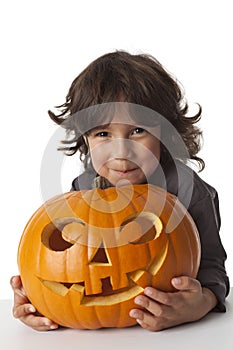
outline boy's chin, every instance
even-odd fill
[[[130,181],[126,179],[120,179],[120,180],[116,182],[115,186],[118,187],[120,187],[128,185],[132,185],[135,184]]]

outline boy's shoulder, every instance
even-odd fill
[[[75,178],[72,182],[71,191],[88,190],[92,188],[93,181],[96,176],[96,174],[94,171],[90,170],[85,170],[84,172]]]
[[[181,202],[186,202],[190,199],[190,205],[193,205],[203,200],[208,199],[215,199],[217,196],[217,192],[215,188],[208,183],[203,180],[198,174],[198,173],[189,166],[180,161],[176,160],[173,167],[171,167],[167,170],[166,175],[167,188],[168,192],[172,192],[177,195]]]

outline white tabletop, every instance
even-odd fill
[[[197,349],[216,350],[226,346],[231,350],[233,342],[233,289],[226,302],[227,313],[211,313],[201,320],[197,322],[180,326],[159,332],[150,332],[142,329],[138,326],[121,329],[79,330],[68,329],[62,328],[54,331],[42,332],[38,332],[31,329],[12,317],[11,311],[13,302],[10,300],[0,300],[0,349],[19,350],[45,350],[49,349],[64,350],[90,350],[102,350],[109,349],[114,350],[135,349],[146,349],[181,350],[185,349],[192,350]]]

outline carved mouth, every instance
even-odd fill
[[[135,297],[145,289],[137,285],[129,278],[129,284],[131,285],[124,288],[113,290],[110,283],[110,277],[102,280],[103,292],[98,294],[93,294],[90,296],[85,295],[85,288],[83,283],[66,283],[50,281],[39,278],[42,284],[53,292],[61,296],[65,296],[71,290],[79,293],[80,297],[80,305],[90,306],[107,305],[112,305]],[[106,285],[108,286],[106,289]]]
[[[43,279],[39,277],[38,278],[44,286],[53,292],[61,296],[65,296],[69,291],[74,291],[79,293],[80,297],[80,305],[89,306],[113,305],[133,298],[143,292],[144,288],[139,285],[138,284],[141,279],[143,280],[145,276],[147,277],[148,275],[155,276],[161,267],[167,255],[168,249],[168,243],[166,243],[164,247],[161,251],[146,268],[145,270],[137,270],[128,274],[129,285],[121,289],[113,290],[110,280],[110,276],[101,280],[102,284],[102,292],[98,294],[86,295],[85,292],[84,282],[72,283],[51,281]]]

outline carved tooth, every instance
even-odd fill
[[[59,295],[64,296],[68,293],[69,289],[62,284],[58,282],[51,281],[40,279],[43,285],[49,289],[53,292]]]
[[[85,288],[85,287],[76,283],[75,284],[74,283],[70,289],[74,291],[79,293],[80,295],[80,300],[82,300],[84,296]]]

